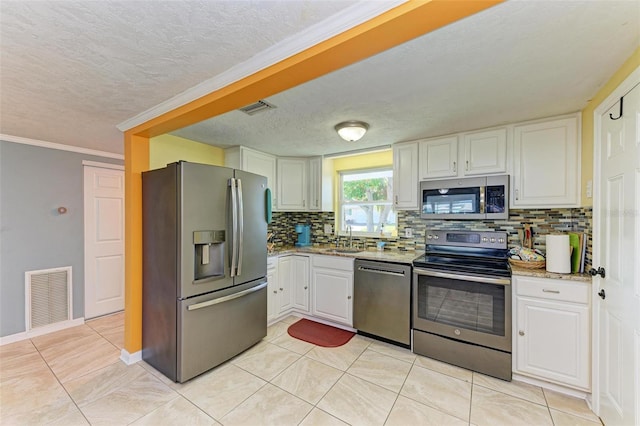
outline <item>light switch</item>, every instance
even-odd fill
[[[592,180],[588,180],[586,187],[586,197],[588,198],[592,198],[593,186],[593,182]]]
[[[410,238],[414,237],[413,236],[413,229],[411,228],[405,228],[405,237]]]

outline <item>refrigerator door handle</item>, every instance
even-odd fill
[[[246,295],[260,290],[266,287],[268,283],[266,282],[254,287],[244,290],[240,292],[219,298],[187,306],[187,310],[191,311],[203,308],[222,303],[242,297]]]
[[[231,189],[231,193],[232,227],[232,232],[231,240],[232,244],[231,251],[231,267],[230,276],[232,277],[236,276],[237,262],[237,250],[238,218],[237,201],[236,184],[236,179],[230,177],[229,184]]]
[[[237,189],[238,197],[237,195],[238,205],[238,244],[237,267],[237,275],[241,275],[241,272],[243,260],[243,253],[244,231],[244,218],[243,199],[242,184],[241,179],[236,179],[237,185]]]

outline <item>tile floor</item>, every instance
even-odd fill
[[[600,421],[588,408],[585,401],[518,382],[509,383],[413,354],[409,351],[359,336],[339,348],[322,348],[290,337],[286,332],[287,326],[298,319],[291,316],[268,328],[268,337],[252,348],[219,367],[184,384],[174,384],[143,361],[127,367],[119,359],[123,338],[123,315],[121,313],[90,321],[81,326],[0,347],[0,425],[56,424],[61,425],[174,425],[401,425],[599,425]]]

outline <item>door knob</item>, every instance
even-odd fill
[[[604,289],[601,289],[598,293],[599,296],[604,300],[606,298],[606,294]]]
[[[605,278],[605,268],[603,267],[599,267],[597,270],[593,268],[592,268],[588,271],[591,276],[599,275],[603,278]]]

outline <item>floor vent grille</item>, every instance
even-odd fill
[[[37,328],[64,321],[71,320],[71,267],[65,267],[45,270],[29,271],[25,272],[26,302],[26,319],[27,331]]]

